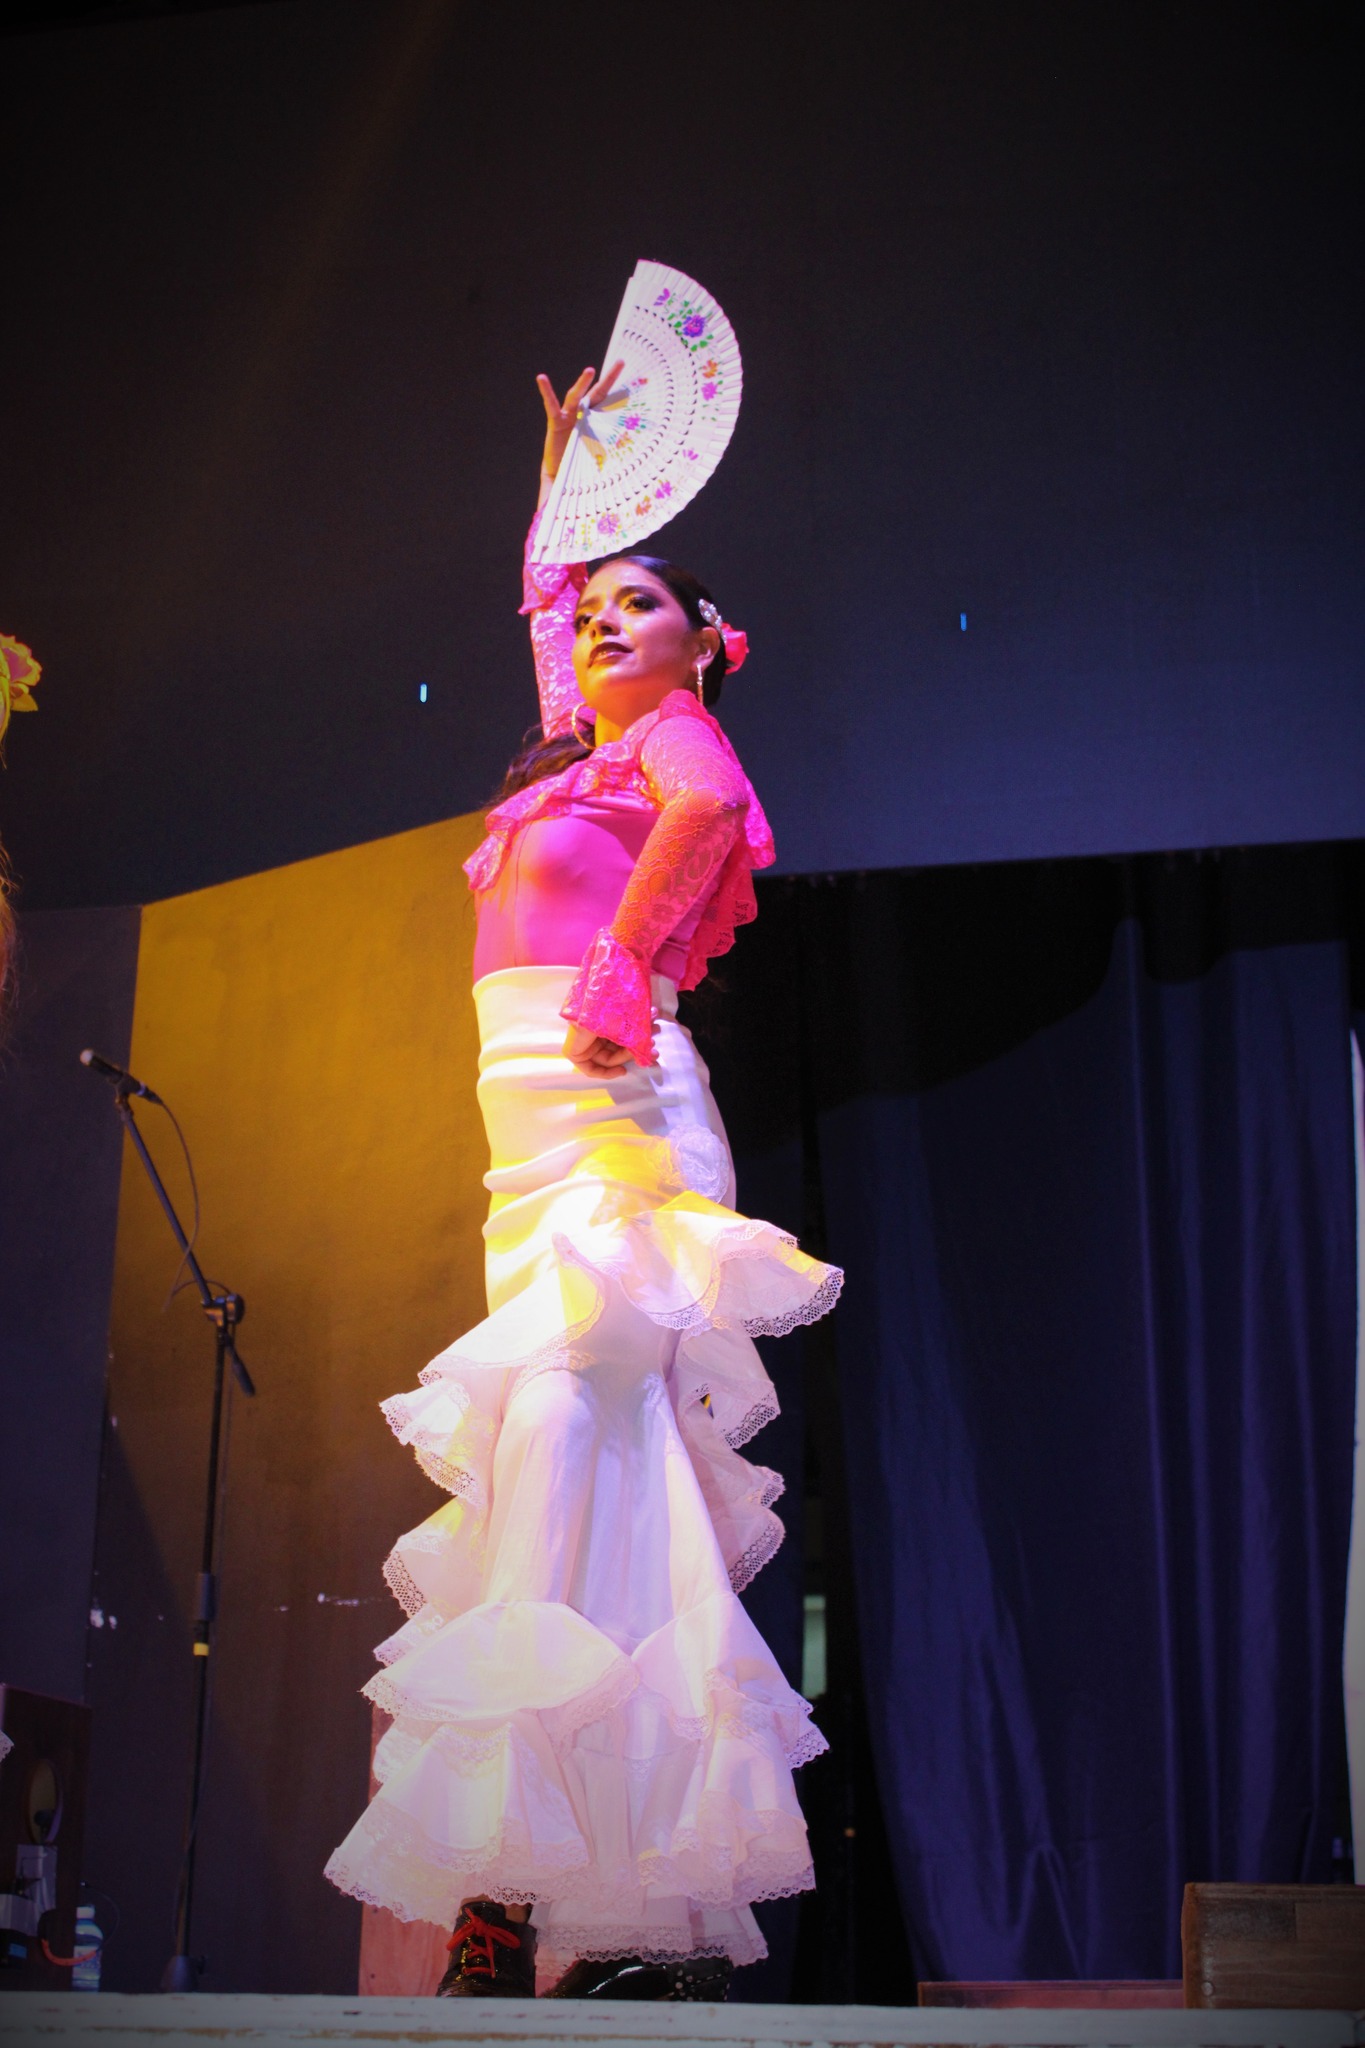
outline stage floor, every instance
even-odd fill
[[[0,2040],[10,2048],[143,2048],[231,2048],[231,2044],[280,2045],[335,2042],[413,2048],[435,2042],[565,2044],[565,2048],[658,2048],[712,2048],[715,2043],[738,2048],[1026,2048],[1363,2048],[1365,2015],[1319,2011],[1193,2011],[957,2010],[905,2008],[549,2002],[404,2000],[244,1995],[150,1996],[0,1993]]]

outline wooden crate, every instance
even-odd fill
[[[1067,1980],[987,1981],[976,1982],[920,1981],[918,1999],[920,2007],[975,2009],[1079,2010],[1083,2011],[1179,2009],[1184,2005],[1181,1980]]]
[[[1365,2007],[1365,1887],[1336,1885],[1309,1886],[1191,1883],[1185,1889],[1181,1922],[1185,2002],[1189,2008],[1321,2008],[1348,2010]]]

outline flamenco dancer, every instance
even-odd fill
[[[827,1746],[736,1597],[780,1544],[779,1476],[740,1457],[738,1448],[779,1410],[752,1338],[813,1320],[833,1306],[842,1278],[774,1227],[735,1213],[733,1164],[705,1069],[675,1008],[756,909],[750,871],[774,858],[759,802],[710,708],[747,650],[695,577],[654,556],[627,552],[598,566],[532,564],[525,575],[544,736],[515,759],[468,872],[478,905],[474,995],[481,1037],[479,1099],[490,1145],[486,1320],[426,1367],[418,1390],[383,1404],[389,1423],[451,1499],[394,1547],[384,1575],[410,1618],[377,1652],[382,1668],[364,1691],[394,1718],[374,1758],[380,1790],[326,1867],[339,1888],[404,1917],[454,1926],[440,1995],[723,1998],[732,1970],[766,1954],[751,1903],[811,1888],[814,1876],[791,1770]],[[542,508],[580,411],[612,388],[620,363],[599,383],[587,369],[559,401],[546,377]]]

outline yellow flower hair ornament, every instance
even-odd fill
[[[28,647],[10,635],[0,634],[0,741],[2,743],[12,712],[35,711],[38,707],[31,694],[41,675],[41,666]]]

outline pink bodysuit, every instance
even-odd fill
[[[721,728],[690,692],[678,689],[616,741],[597,747],[588,758],[521,790],[488,813],[488,836],[465,867],[478,904],[474,978],[515,965],[560,965],[580,968],[561,1015],[625,1046],[642,1065],[652,1065],[650,974],[663,974],[684,988],[694,988],[756,910],[751,873],[775,858],[771,835],[756,796]],[[567,733],[582,704],[572,666],[573,612],[588,575],[584,565],[531,564],[528,544],[523,611],[529,614],[545,736]]]

